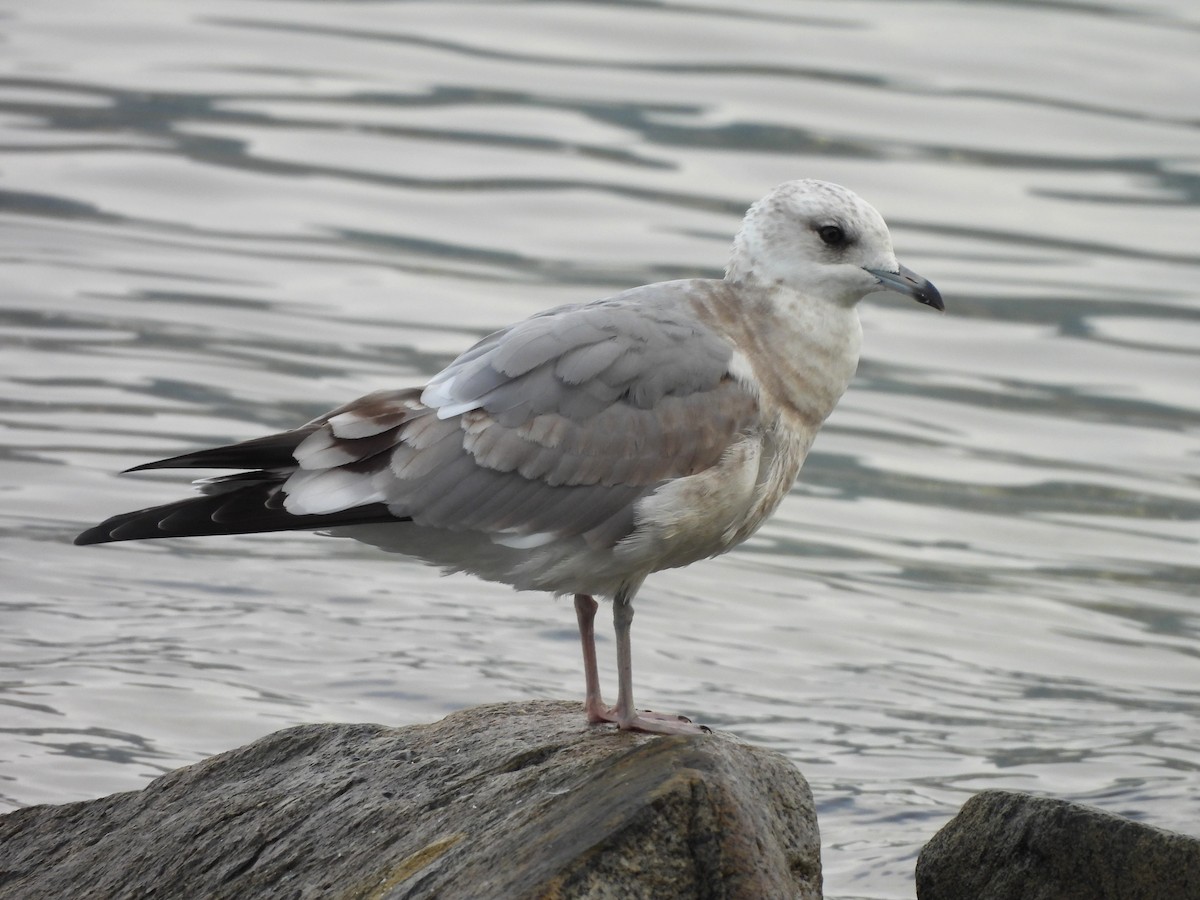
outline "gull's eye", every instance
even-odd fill
[[[818,228],[817,232],[821,240],[827,245],[833,247],[842,247],[846,242],[845,233],[841,227],[834,225],[825,225]]]

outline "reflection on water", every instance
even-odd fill
[[[348,543],[299,534],[76,549],[69,538],[107,514],[176,497],[179,476],[113,474],[145,459],[294,425],[354,395],[427,377],[476,336],[536,310],[653,280],[718,272],[744,207],[779,181],[808,175],[851,185],[889,218],[901,257],[944,290],[945,317],[878,295],[864,303],[865,362],[779,515],[751,543],[725,558],[652,578],[641,595],[635,652],[642,701],[680,710],[790,755],[810,779],[821,808],[827,890],[832,897],[910,897],[915,851],[970,793],[990,786],[1044,791],[1180,830],[1194,830],[1200,764],[1197,551],[1200,504],[1200,257],[1193,242],[1200,192],[1195,11],[1181,0],[1090,8],[869,2],[810,9],[778,1],[728,4],[132,3],[25,4],[3,21],[7,52],[0,66],[0,225],[6,254],[0,363],[4,626],[0,631],[0,799],[6,807],[96,797],[298,721],[424,722],[471,703],[581,693],[572,614],[564,603],[435,573]]]

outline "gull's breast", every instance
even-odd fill
[[[751,536],[776,509],[796,478],[812,438],[806,430],[790,429],[781,423],[744,435],[730,445],[719,464],[704,471],[666,483],[638,502],[634,531],[615,547],[613,553],[632,567],[648,572],[686,565],[697,560],[721,554]]]

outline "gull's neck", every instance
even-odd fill
[[[847,388],[857,366],[861,341],[861,327],[855,305],[809,297],[784,285],[736,284],[727,279],[721,289],[696,302],[697,313],[728,335],[738,349],[734,372],[759,392],[765,411],[776,412],[796,428],[815,433]]]

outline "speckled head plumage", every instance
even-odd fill
[[[783,183],[750,207],[735,240],[725,279],[788,289],[803,296],[850,306],[872,291],[892,290],[904,293],[927,305],[942,308],[940,296],[932,285],[898,264],[888,228],[879,212],[855,193],[839,185],[822,181],[807,179]]]

